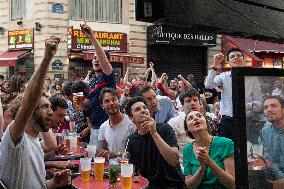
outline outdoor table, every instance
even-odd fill
[[[95,181],[93,177],[90,177],[90,181],[85,182],[83,181],[82,181],[81,177],[76,177],[72,182],[72,186],[77,189],[110,189],[108,188],[112,189],[109,186],[109,180],[107,179],[102,180],[104,181]],[[132,189],[141,189],[145,188],[149,185],[149,181],[145,178],[140,176],[140,179],[138,183],[134,183],[133,181]],[[121,189],[121,182],[118,182],[118,189]]]
[[[81,176],[79,176],[72,180],[72,184],[73,188],[80,189],[87,189],[91,188],[102,189],[106,189],[110,188],[109,185],[109,179],[105,179],[102,181],[95,181],[93,176],[90,176],[90,181],[84,182],[83,180],[82,182]],[[149,181],[145,178],[141,176],[138,183],[133,182],[133,188],[131,189],[141,189],[145,188],[149,185]],[[79,170],[81,170],[80,165],[80,160],[71,160],[70,162],[73,164],[78,164],[79,166]],[[121,189],[121,182],[118,182],[118,189]],[[105,163],[105,170],[108,169],[108,165],[109,164]],[[94,165],[92,163],[92,171]]]
[[[82,146],[80,146],[77,151],[78,152],[69,152],[65,155],[60,155],[52,157],[47,159],[47,161],[61,161],[74,160],[79,159],[84,156],[87,151],[85,147],[84,149]]]

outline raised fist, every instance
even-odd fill
[[[224,55],[221,53],[214,55],[214,64],[217,65],[221,64],[224,59]]]
[[[91,38],[93,36],[93,32],[91,28],[85,23],[86,24],[82,24],[80,25],[81,29],[81,30],[86,37]]]
[[[45,40],[45,58],[47,58],[52,59],[53,57],[56,53],[58,45],[58,40],[55,38],[52,38]]]

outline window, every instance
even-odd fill
[[[24,18],[32,18],[33,14],[33,9],[34,3],[33,5],[33,0],[11,0],[11,20],[22,20]]]
[[[69,6],[70,18],[73,19],[83,19],[101,22],[120,23],[121,21],[121,0],[70,0],[69,2]]]

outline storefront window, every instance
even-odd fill
[[[69,6],[70,18],[73,19],[83,19],[100,22],[120,23],[121,21],[121,0],[69,0]]]
[[[283,68],[283,63],[281,58],[280,57],[273,60],[273,67],[276,68]]]
[[[33,0],[11,0],[11,20],[21,20],[25,18],[32,18],[33,12],[34,3]]]

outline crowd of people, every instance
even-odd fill
[[[115,72],[108,60],[108,56],[96,39],[91,28],[85,24],[81,24],[81,30],[90,40],[95,47],[96,53],[92,62],[93,68],[84,80],[62,82],[59,78],[52,81],[47,76],[47,71],[50,63],[57,50],[58,41],[54,38],[46,39],[44,59],[29,81],[16,75],[7,80],[1,77],[2,83],[0,122],[0,181],[9,188],[56,188],[70,184],[70,170],[66,169],[55,173],[51,180],[46,180],[45,161],[49,158],[66,152],[66,146],[57,144],[56,134],[74,131],[80,134],[80,140],[97,146],[97,156],[108,158],[120,158],[126,147],[130,155],[130,160],[139,170],[140,174],[149,180],[149,189],[212,188],[235,188],[234,146],[236,127],[233,120],[232,105],[232,85],[231,72],[227,71],[216,76],[217,67],[224,59],[224,54],[215,55],[214,62],[209,72],[202,89],[196,88],[192,73],[186,78],[180,75],[170,80],[165,72],[159,77],[155,74],[154,64],[150,63],[147,72],[139,75],[130,82],[128,76],[133,68],[128,67],[122,82],[116,82]],[[251,91],[250,96],[255,95],[252,101],[247,102],[247,107],[259,107],[259,111],[264,110],[264,114],[271,124],[260,131],[261,138],[264,142],[265,157],[269,159],[277,173],[275,179],[284,178],[284,166],[283,156],[277,152],[276,145],[283,140],[284,114],[283,91],[279,86],[279,82],[275,82],[275,89],[270,97],[263,102],[259,86],[248,87],[247,91]],[[234,48],[227,52],[227,60],[232,67],[238,67],[243,66],[244,58],[242,50]],[[272,135],[278,135],[276,140],[268,140]]]

